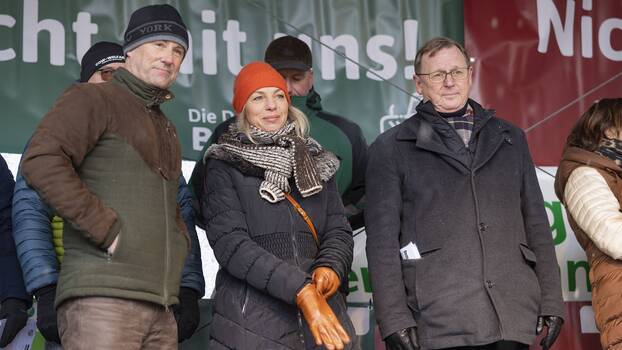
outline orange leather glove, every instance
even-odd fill
[[[313,283],[309,283],[296,295],[296,303],[299,309],[302,313],[318,346],[322,345],[330,350],[339,349],[343,349],[345,344],[349,343],[350,339],[332,310],[325,300],[317,291],[316,287]]]
[[[336,292],[340,285],[340,280],[336,272],[332,268],[326,267],[317,267],[313,272],[312,277],[312,281],[316,286],[316,288],[319,294],[326,299],[330,297]]]

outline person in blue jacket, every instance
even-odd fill
[[[21,173],[21,165],[17,175],[13,199],[13,208],[12,215],[14,226],[13,234],[24,278],[26,290],[37,298],[37,327],[46,340],[60,344],[56,311],[54,305],[57,284],[62,257],[62,219],[54,216],[54,211],[45,204],[36,191],[29,187]],[[199,243],[195,227],[191,196],[184,177],[180,176],[177,198],[191,241],[191,249],[186,258],[180,286],[180,303],[174,306],[174,312],[178,327],[178,342],[190,338],[198,326],[200,316],[198,301],[203,295],[205,287]],[[111,79],[116,69],[122,66],[125,59],[122,47],[116,43],[98,42],[85,53],[81,63],[81,73],[79,83],[102,83]]]
[[[12,228],[11,219],[11,209],[14,184],[13,177],[4,159],[0,155],[0,303],[0,320],[5,321],[4,326],[4,330],[0,332],[0,349],[11,343],[15,336],[26,324],[28,316],[27,311],[31,305],[31,298],[26,291],[24,285],[21,268],[16,255],[15,246],[11,232]]]

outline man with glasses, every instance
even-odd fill
[[[183,218],[182,211],[192,215],[189,201],[181,196],[181,151],[175,128],[160,109],[161,104],[174,98],[168,89],[175,80],[189,44],[186,26],[176,9],[168,5],[154,5],[137,9],[130,18],[121,55],[125,56],[125,65],[114,73],[110,82],[99,84],[77,84],[66,91],[40,123],[23,158],[21,169],[24,178],[46,204],[66,220],[63,230],[64,253],[59,277],[50,278],[51,283],[35,291],[39,301],[48,304],[52,337],[60,334],[64,349],[90,348],[109,349],[177,348],[178,337],[189,337],[198,323],[198,301],[204,290],[199,251],[193,224]],[[88,69],[103,80],[107,77],[102,59]],[[188,315],[176,325],[174,312],[181,302],[181,313]],[[190,274],[188,287],[182,281]],[[196,271],[186,271],[191,265]]]
[[[470,349],[505,350],[528,349],[538,333],[547,328],[541,344],[547,350],[554,342],[562,326],[563,306],[560,280],[552,237],[542,197],[524,133],[469,98],[473,72],[467,52],[458,42],[445,38],[435,38],[424,44],[415,58],[415,87],[423,97],[414,116],[379,136],[371,147],[366,177],[366,193],[367,255],[377,321],[388,349]]]

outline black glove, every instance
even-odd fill
[[[536,332],[539,336],[542,332],[545,325],[548,330],[546,335],[542,340],[540,344],[543,350],[547,350],[553,345],[557,338],[561,330],[563,323],[563,318],[556,316],[538,316]]]
[[[56,310],[54,306],[56,291],[56,284],[52,284],[39,289],[34,292],[37,300],[37,327],[44,338],[48,341],[59,344],[61,343],[58,330]]]
[[[391,334],[385,340],[387,350],[416,350],[420,349],[416,333],[416,327],[412,327],[410,328],[406,328]]]
[[[199,325],[200,317],[199,305],[198,304],[199,297],[197,292],[191,288],[181,287],[179,294],[179,304],[173,306],[174,315],[177,323],[178,333],[178,342],[181,342],[190,338],[194,333]]]
[[[0,338],[0,348],[6,347],[10,343],[11,343],[17,334],[26,324],[28,318],[27,309],[27,302],[23,300],[14,298],[7,298],[2,303],[0,307],[0,319],[6,319],[4,330]]]

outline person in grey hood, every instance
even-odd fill
[[[424,97],[415,115],[379,136],[372,146],[366,176],[366,193],[367,255],[377,322],[388,349],[468,349],[507,350],[528,349],[538,333],[547,327],[547,332],[541,343],[543,349],[551,348],[564,322],[560,279],[552,237],[542,197],[524,133],[468,97],[472,79],[472,69],[467,51],[458,43],[446,38],[435,38],[424,44],[415,58],[415,79],[417,91]]]

